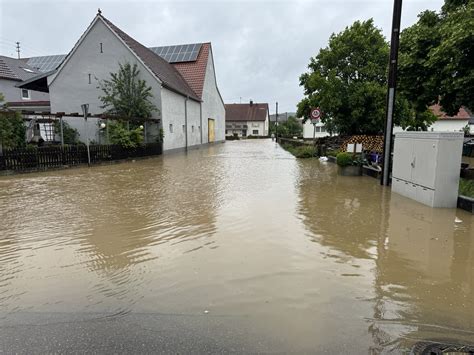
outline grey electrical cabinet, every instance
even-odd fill
[[[395,134],[392,176],[392,192],[405,196],[432,207],[456,208],[457,203],[460,169],[462,156],[463,132],[400,132]]]

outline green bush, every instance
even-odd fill
[[[345,152],[341,152],[337,154],[336,159],[337,165],[341,166],[342,167],[353,165],[354,163],[353,159],[352,154]]]
[[[460,179],[459,188],[459,194],[465,196],[469,197],[474,198],[474,180]]]
[[[23,119],[20,113],[16,112],[0,112],[0,144],[5,148],[12,148],[21,147],[25,146],[26,142],[26,128],[24,124]]]
[[[73,145],[78,143],[78,140],[79,134],[77,130],[69,126],[68,122],[63,121],[63,132],[64,144],[69,144]],[[61,126],[60,121],[55,121],[54,124],[54,128],[55,134],[61,135],[60,134],[61,130]]]
[[[120,145],[125,148],[134,148],[142,144],[144,139],[142,129],[138,127],[134,129],[128,129],[126,122],[117,121],[109,124],[109,133],[110,143]]]
[[[283,143],[282,148],[288,151],[297,158],[311,158],[315,156],[316,155],[316,151],[314,147],[309,145],[303,146],[293,146],[289,144],[284,144]]]

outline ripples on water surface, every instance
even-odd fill
[[[197,317],[201,323],[220,316],[222,327],[242,335],[243,341],[267,344],[263,350],[293,351],[336,350],[342,343],[363,351],[404,351],[419,339],[469,340],[474,338],[474,216],[463,211],[431,209],[391,193],[369,177],[339,177],[335,165],[311,160],[296,160],[269,140],[232,142],[189,152],[129,163],[0,178],[0,325],[8,325],[20,314],[99,314],[126,319],[133,314],[161,314]]]

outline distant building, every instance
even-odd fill
[[[325,124],[320,121],[315,125],[311,124],[311,120],[307,119],[303,124],[303,138],[307,139],[311,138],[312,139],[313,137],[318,138],[329,136],[330,134],[327,130]],[[332,135],[338,135],[336,134],[332,133],[334,134]]]
[[[269,122],[269,108],[267,103],[255,103],[251,101],[247,104],[225,104],[226,114],[226,135],[231,136],[236,134],[240,137],[253,136],[268,136]]]
[[[43,73],[23,86],[43,86],[43,90],[50,94],[52,112],[64,112],[68,113],[81,112],[81,104],[89,103],[89,113],[100,114],[104,111],[99,97],[102,93],[98,86],[98,80],[109,79],[111,72],[117,72],[121,63],[136,64],[140,72],[140,76],[152,89],[152,103],[159,109],[151,116],[162,128],[164,134],[163,149],[166,152],[225,140],[225,108],[217,84],[211,43],[200,43],[172,46],[147,48],[121,30],[99,12],[67,56],[58,55],[54,56],[29,58],[28,63],[33,67],[40,68]],[[82,140],[83,120],[70,118],[67,122],[79,131]]]
[[[0,93],[2,93],[4,97],[4,102],[7,103],[10,109],[14,109],[32,111],[49,111],[50,105],[49,98],[49,94],[32,90],[19,88],[18,85],[41,73],[38,70],[28,65],[24,59],[17,59],[4,56],[0,56]]]
[[[449,116],[444,112],[439,104],[436,104],[429,107],[432,112],[438,119],[432,125],[428,127],[428,131],[432,131],[439,132],[443,131],[454,132],[458,132],[462,131],[466,126],[470,127],[471,134],[474,133],[474,116],[470,110],[465,107],[461,107],[457,114],[453,116]],[[394,129],[394,133],[403,131],[402,127],[396,126]]]

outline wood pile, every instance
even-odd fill
[[[362,144],[362,149],[366,152],[370,152],[383,153],[383,140],[384,142],[383,136],[354,135],[356,136],[346,137],[346,138],[340,147],[340,151],[346,151],[348,144]]]

